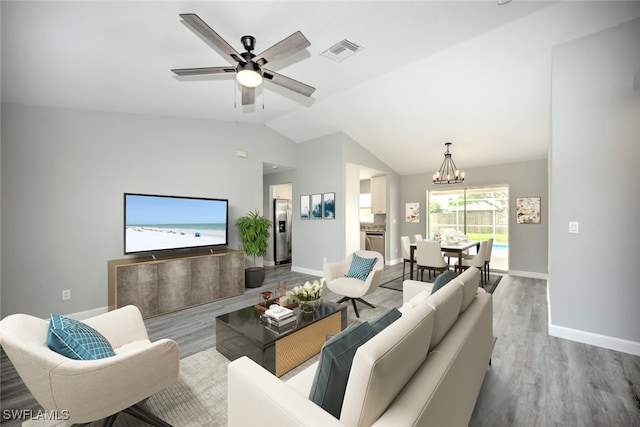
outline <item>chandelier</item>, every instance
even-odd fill
[[[445,143],[446,150],[444,154],[444,160],[439,170],[433,176],[433,184],[452,184],[464,182],[465,174],[464,172],[460,172],[457,168],[449,150],[449,146],[453,144],[450,142]]]

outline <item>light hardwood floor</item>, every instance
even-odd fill
[[[469,426],[640,426],[640,357],[551,337],[547,333],[546,281],[508,276],[504,276],[494,294],[494,334],[498,337],[492,358]],[[274,288],[277,281],[284,280],[293,285],[316,277],[290,271],[289,265],[267,268],[267,279],[262,288],[248,289],[244,295],[145,320],[151,340],[166,337],[176,340],[180,346],[181,358],[215,346],[215,316],[257,302],[260,290]],[[38,409],[37,405],[9,362],[3,351],[1,359],[0,405],[1,409]],[[401,306],[402,292],[381,288],[366,299],[376,305],[388,307]],[[402,265],[385,268],[385,281],[400,278]],[[5,421],[3,416],[3,427],[20,426],[18,422]],[[338,295],[326,291],[324,298],[338,300]]]

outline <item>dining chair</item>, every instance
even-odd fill
[[[443,254],[446,259],[448,264],[450,265],[450,260],[452,257],[456,259],[460,257],[465,258],[469,256],[469,252],[466,250],[460,253],[456,252],[449,251],[445,251]]]
[[[471,267],[477,267],[481,272],[484,270],[487,251],[488,249],[488,241],[482,241],[478,250],[478,253],[474,255],[470,255],[466,258],[462,259],[461,268],[463,271]],[[485,284],[485,275],[481,273],[481,283]]]
[[[420,241],[423,241],[423,236],[420,234],[415,234],[414,236],[414,240],[416,243]]]
[[[486,274],[486,279],[487,283],[489,283],[490,275],[490,263],[494,239],[492,238],[488,240],[487,250],[485,255],[484,272],[485,276]]]
[[[431,278],[431,272],[441,271],[441,272],[449,270],[449,265],[444,259],[439,241],[425,240],[416,242],[416,262],[420,276],[420,280],[424,282],[424,270],[428,270],[429,278]]]
[[[403,259],[403,274],[402,276],[404,281],[405,273],[405,268],[407,263],[409,263],[411,269],[413,270],[413,264],[411,263],[410,256],[410,240],[409,236],[401,236],[401,247]]]

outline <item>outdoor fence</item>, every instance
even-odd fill
[[[466,211],[466,229],[465,226],[465,212],[450,212],[430,213],[429,218],[429,232],[432,235],[436,229],[445,228],[452,228],[463,231],[467,234],[481,234],[502,235],[506,236],[508,232],[508,212],[500,212],[489,210],[485,211]]]

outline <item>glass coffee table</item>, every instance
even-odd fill
[[[321,347],[325,342],[327,336],[334,335],[346,328],[347,318],[347,305],[335,303],[323,300],[317,310],[313,313],[302,313],[298,307],[293,309],[297,317],[295,324],[278,331],[263,324],[260,319],[260,315],[264,312],[253,306],[248,307],[216,317],[216,350],[232,361],[242,356],[247,356],[278,377],[284,374],[320,352]]]

